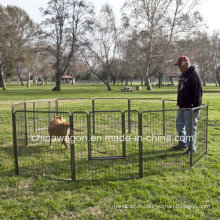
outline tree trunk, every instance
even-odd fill
[[[119,76],[117,74],[116,79],[116,84],[117,82],[119,86]]]
[[[216,88],[218,86],[218,82],[216,76],[215,77],[215,82]]]
[[[57,91],[61,91],[61,78],[59,76],[58,79],[57,78],[56,83]]]
[[[101,79],[107,87],[108,91],[111,91],[112,90],[109,84],[109,83],[104,80]]]
[[[5,90],[6,90],[6,86],[4,76],[4,71],[3,67],[1,67],[0,74],[0,87],[4,88],[2,89]]]
[[[162,77],[158,76],[158,88],[162,87],[161,86],[161,78]]]
[[[30,73],[28,71],[27,80],[27,87],[30,88]]]
[[[128,84],[128,79],[126,78],[125,82],[125,86],[129,85]]]
[[[76,53],[74,49],[72,56],[73,58],[73,73],[71,75],[72,79],[71,82],[72,80],[72,85],[74,85],[74,81],[75,83],[74,78],[74,74],[76,77]]]
[[[20,73],[17,73],[18,78],[21,83],[22,86],[24,86],[23,80],[22,79],[20,75]]]
[[[151,81],[150,82],[150,78],[147,74],[145,81],[145,85],[147,86],[147,90],[152,90]]]
[[[203,86],[206,86],[206,82],[204,78],[202,78]]]
[[[0,87],[3,88],[3,83],[2,74],[0,72]]]
[[[91,69],[90,71],[100,80],[104,82],[103,83],[107,86],[108,91],[111,91],[112,90],[108,82],[109,81],[106,81],[97,74],[96,71],[95,71]]]
[[[151,82],[150,81],[150,77],[147,76],[145,80],[145,85],[147,86],[147,90],[152,90]]]
[[[106,81],[108,85],[109,83],[109,76],[108,69],[106,69]],[[105,69],[104,68],[104,70],[105,70]]]
[[[108,91],[111,91],[112,90],[109,84],[109,83],[104,80],[102,80],[107,87]]]
[[[143,86],[143,82],[144,82],[142,73],[141,76],[141,86]]]
[[[153,33],[154,27],[152,24],[150,30],[150,35],[149,48],[147,61],[146,70],[146,78],[145,85],[147,86],[147,90],[152,90],[151,82],[149,80],[150,77],[149,76],[150,69],[151,63],[152,48],[153,46]]]
[[[170,77],[171,84],[174,85],[173,81],[173,77]]]
[[[218,76],[216,76],[216,80],[217,80],[219,87],[220,85],[220,77]]]
[[[107,84],[108,91],[111,91],[112,90],[109,84]]]
[[[44,85],[45,84],[44,77],[42,77],[42,85]]]
[[[104,80],[102,80],[107,87],[108,91],[111,91],[112,90],[109,84],[109,83]]]

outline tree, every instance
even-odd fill
[[[220,87],[220,43],[219,32],[214,32],[210,39],[211,43],[211,71],[214,76],[215,82],[217,87],[218,84]]]
[[[220,69],[219,65],[216,69],[215,73],[216,87],[218,83],[219,87],[220,85]]]
[[[203,86],[206,86],[206,81],[208,73],[209,72],[211,71],[211,65],[212,55],[211,42],[209,37],[207,33],[203,32],[204,33],[198,32],[198,34],[196,38],[194,40],[194,47],[195,45],[194,52],[194,61],[197,63],[201,77],[203,84]]]
[[[43,14],[46,18],[43,23],[46,27],[42,34],[43,39],[47,41],[50,46],[46,49],[55,57],[55,66],[56,72],[55,76],[56,80],[56,89],[61,92],[61,76],[65,74],[69,66],[70,62],[72,58],[79,48],[82,43],[83,38],[90,29],[90,27],[93,22],[94,8],[92,4],[84,0],[50,0],[46,9],[41,9]]]
[[[8,6],[6,7],[0,6],[0,16],[1,20],[0,29],[0,67],[1,71],[0,78],[0,85],[4,88],[2,89],[6,89],[5,80],[5,74],[11,65],[15,66],[15,63],[22,61],[23,59],[22,55],[25,48],[30,46],[33,42],[36,36],[36,31],[39,27],[32,21],[27,13],[23,10],[15,6]]]
[[[4,91],[5,89],[6,91],[5,76],[5,72],[11,61],[14,47],[13,48],[14,43],[13,45],[15,30],[13,24],[11,24],[8,22],[8,18],[6,13],[6,9],[5,8],[1,6],[0,9],[0,21],[1,19],[0,28],[0,87],[2,87]]]
[[[18,80],[18,82],[19,80],[22,86],[24,85],[23,80],[21,76],[22,72],[22,67],[23,59],[20,63],[20,61],[17,62],[16,67],[16,72]]]
[[[106,3],[101,9],[99,16],[99,18],[95,20],[93,27],[93,31],[87,40],[87,42],[84,46],[82,53],[84,60],[89,67],[91,72],[102,81],[107,87],[108,91],[111,91],[111,87],[109,82],[110,76],[110,72],[111,66],[114,61],[117,47],[118,33],[116,26],[115,19],[112,8]],[[99,76],[99,72],[103,72],[105,73]]]
[[[168,58],[170,46],[174,38],[183,37],[184,33],[188,33],[192,31],[196,24],[201,21],[201,17],[199,13],[195,11],[195,7],[197,2],[196,0],[127,0],[124,6],[124,10],[123,19],[125,28],[132,30],[132,33],[137,33],[137,37],[141,37],[140,40],[145,50],[143,53],[145,57],[145,81],[148,91],[152,89],[150,81],[150,78],[157,73],[162,74],[163,70],[163,66],[165,62],[171,58]],[[145,38],[142,38],[142,32],[145,36]],[[132,10],[127,10],[128,7]]]
[[[86,64],[79,59],[74,57],[73,58],[70,62],[70,64],[67,70],[67,75],[73,76],[72,77],[72,84],[74,84],[74,77],[75,79],[77,75],[88,72],[88,68]],[[76,54],[76,57],[80,57],[80,54]]]

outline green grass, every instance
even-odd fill
[[[144,98],[148,97],[157,98],[176,98],[176,87],[154,88],[153,92],[145,89],[131,93],[120,93],[120,86],[114,86],[111,92],[106,92],[106,87],[102,85],[77,84],[72,87],[71,85],[63,86],[62,92],[51,92],[53,85],[41,86],[34,86],[29,89],[14,85],[8,86],[8,91],[0,91],[0,201],[0,219],[110,219],[218,219],[220,216],[219,207],[220,199],[219,180],[220,162],[220,150],[219,146],[220,138],[220,87],[208,86],[204,88],[204,94],[203,103],[209,102],[209,109],[208,154],[196,167],[189,170],[176,172],[175,171],[146,176],[142,179],[121,181],[102,181],[70,182],[52,180],[48,180],[40,176],[36,178],[17,176],[14,173],[14,163],[12,145],[11,104],[27,100],[62,98],[109,97],[139,97]],[[56,150],[60,152],[64,161],[69,159],[62,150],[55,145],[51,153]],[[51,154],[51,164],[57,161],[55,157]],[[63,164],[59,164],[62,169]]]

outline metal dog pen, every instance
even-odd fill
[[[122,179],[139,178],[156,173],[169,171],[184,170],[196,165],[202,159],[207,155],[208,111],[208,105],[206,104],[201,106],[197,124],[197,152],[186,156],[180,152],[171,151],[173,145],[177,144],[176,117],[178,111],[175,100],[148,98],[74,98],[72,99],[57,99],[33,101],[28,101],[12,105],[13,141],[15,165],[15,173],[26,176],[43,176],[48,178],[75,181],[82,180],[109,179]],[[48,137],[48,128],[49,122],[57,115],[64,117],[68,123],[70,123],[69,149],[67,152],[59,142],[55,142],[52,148],[49,146]],[[191,112],[191,120],[190,125],[192,137],[192,117],[197,108],[186,109]],[[74,128],[81,129],[83,132],[75,132]]]

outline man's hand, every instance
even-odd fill
[[[193,117],[195,117],[198,113],[199,109],[195,109],[197,110],[193,110]]]

